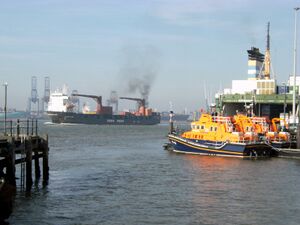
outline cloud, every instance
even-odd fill
[[[291,0],[282,1],[280,0],[268,0],[264,1],[256,0],[209,0],[211,1],[203,0],[188,0],[184,1],[180,0],[162,0],[156,2],[156,6],[155,15],[166,23],[181,26],[210,26],[217,21],[222,23],[226,23],[227,17],[251,12],[256,13],[260,8],[260,11],[266,11],[274,9],[279,9],[286,6],[296,4]],[[263,16],[264,14],[260,15]]]
[[[156,15],[162,19],[167,23],[186,26],[189,25],[202,25],[211,22],[211,19],[207,19],[205,15],[213,13],[224,12],[231,10],[233,10],[238,7],[249,0],[230,0],[226,1],[222,0],[213,0],[209,1],[203,0],[189,0],[185,1],[177,0],[164,0],[159,2],[157,5]]]

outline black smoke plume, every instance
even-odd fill
[[[158,64],[160,54],[156,48],[152,46],[139,47],[135,47],[131,46],[132,47],[127,47],[122,50],[123,65],[121,67],[120,71],[121,79],[123,90],[126,94],[138,94],[142,98],[146,99],[146,105],[148,104],[148,100],[151,89],[152,86],[156,77],[159,65]]]

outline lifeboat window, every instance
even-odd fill
[[[210,131],[213,131],[213,127],[210,127]]]
[[[200,126],[198,124],[197,128],[199,131]]]
[[[217,127],[216,128],[215,126],[214,131],[217,131]]]
[[[204,129],[204,125],[201,125],[201,129],[203,130]]]

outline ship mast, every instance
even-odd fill
[[[269,80],[270,78],[270,69],[271,65],[270,48],[270,33],[269,35],[270,27],[270,22],[268,22],[267,29],[267,44],[266,49],[264,62],[265,66],[264,73],[264,78]]]

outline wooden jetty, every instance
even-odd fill
[[[37,184],[41,178],[40,165],[40,159],[42,159],[42,171],[43,185],[47,185],[49,177],[48,152],[49,152],[48,141],[48,135],[38,135],[38,121],[36,120],[17,120],[1,121],[0,127],[5,127],[0,130],[0,222],[8,217],[11,212],[8,208],[12,206],[9,199],[11,194],[13,196],[18,186],[23,191],[30,192],[33,184],[32,172],[34,167],[35,180]],[[18,171],[21,173],[16,176],[16,165],[19,166]],[[16,184],[16,178],[17,176],[20,182]],[[1,122],[5,125],[1,126]],[[6,208],[6,212],[2,211]]]

